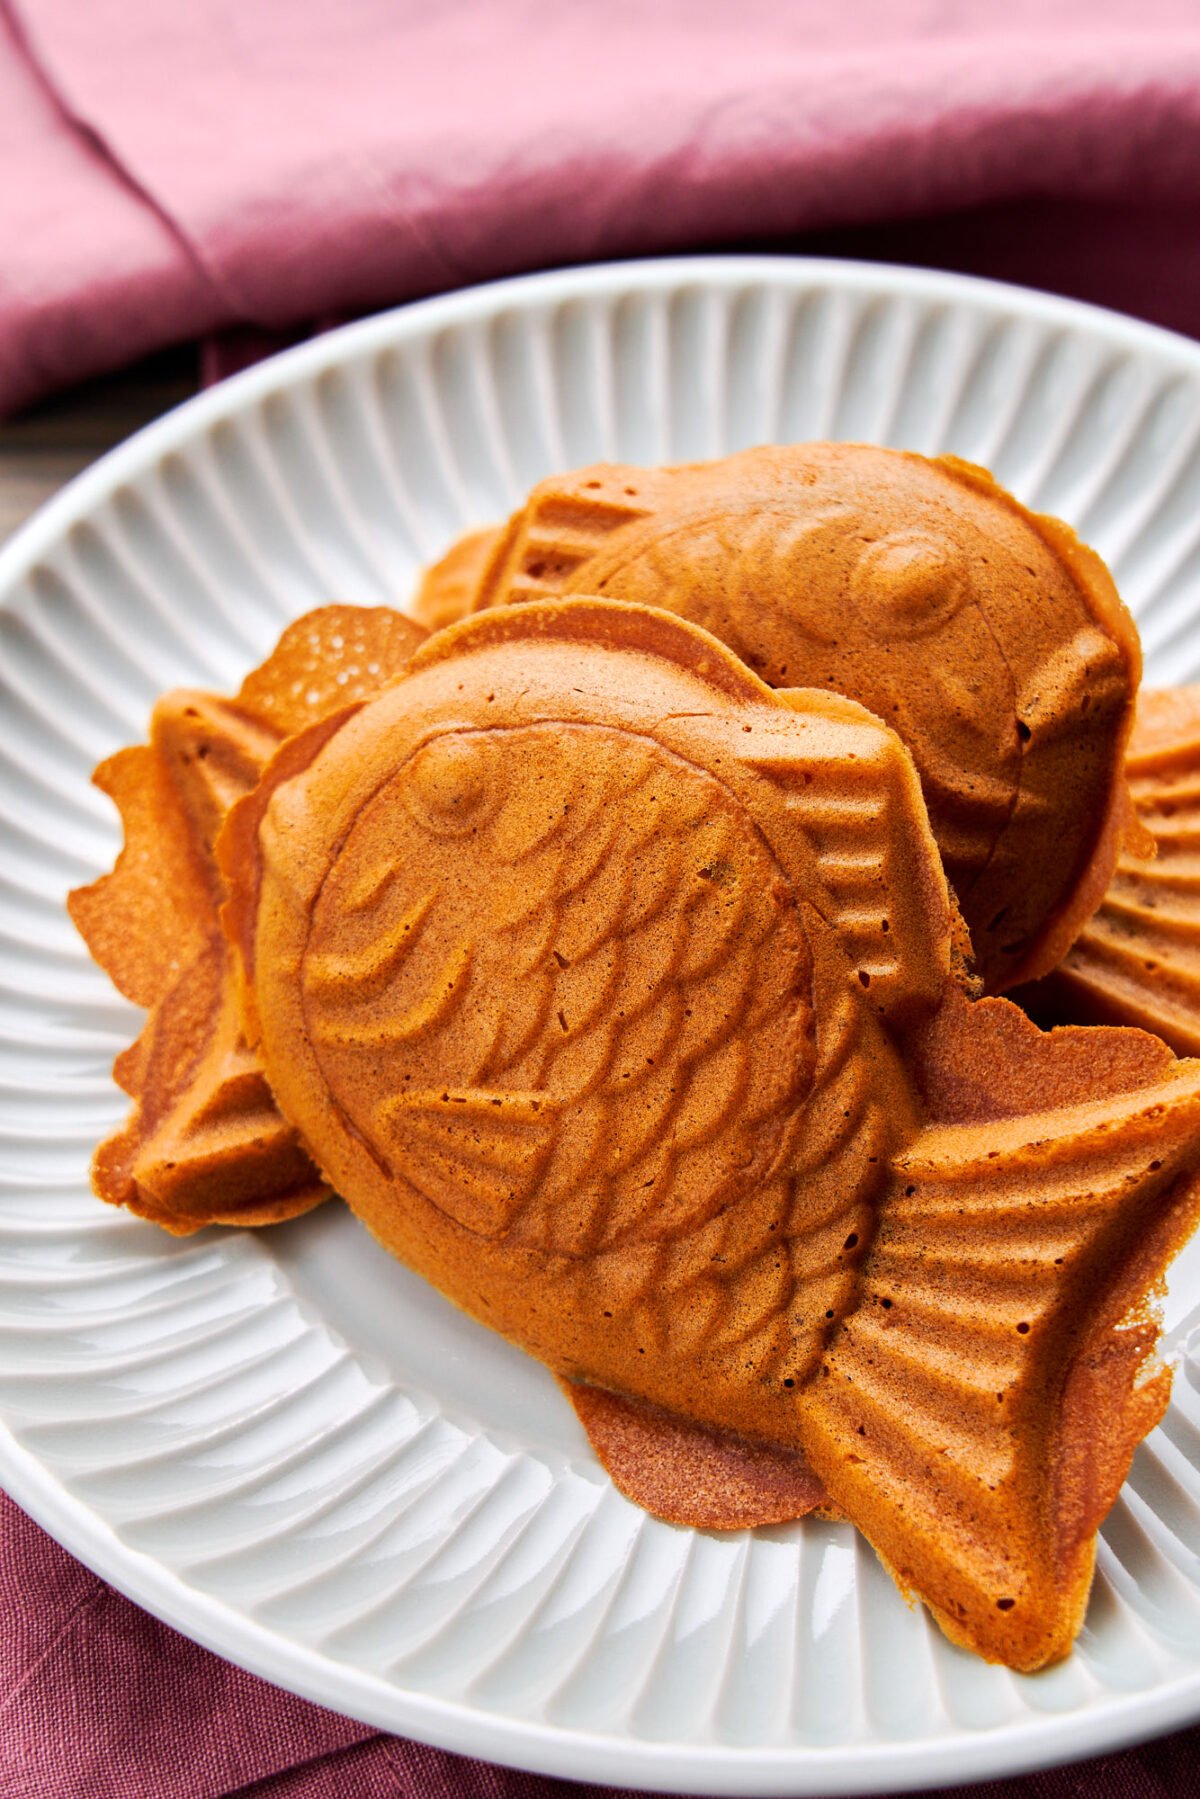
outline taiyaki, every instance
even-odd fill
[[[135,1101],[129,1120],[96,1152],[92,1178],[98,1194],[182,1235],[210,1222],[261,1224],[300,1214],[329,1195],[293,1128],[279,1116],[260,1066],[244,1041],[232,961],[217,918],[225,890],[212,847],[231,802],[251,789],[283,739],[344,704],[375,692],[400,672],[427,632],[394,611],[330,605],[290,625],[270,659],[248,676],[234,700],[187,689],[166,695],[154,707],[148,744],[121,751],[97,768],[94,779],[121,811],[126,840],[114,872],[69,896],[70,913],[94,957],[126,997],[151,1010],[146,1029],[114,1067],[117,1082]]]
[[[1130,792],[1146,840],[1126,846],[1104,899],[1058,970],[1020,996],[1038,1018],[1139,1025],[1155,1032],[1181,1054],[1200,1055],[1200,685],[1142,692],[1126,762]]]
[[[816,686],[857,698],[896,729],[916,760],[934,832],[988,991],[997,992],[1050,971],[1098,904],[1114,868],[1126,807],[1121,767],[1141,667],[1137,634],[1104,565],[1063,523],[1028,512],[983,470],[950,457],[937,459],[869,446],[826,443],[750,450],[716,462],[656,470],[601,464],[540,483],[502,533],[474,533],[427,574],[418,601],[435,623],[506,601],[588,592],[668,608],[711,630],[773,687]]]
[[[690,1523],[751,1524],[827,1505],[848,1516],[957,1642],[1025,1670],[1067,1653],[1086,1604],[1097,1527],[1170,1392],[1147,1300],[1200,1211],[1200,1069],[1140,1030],[1070,1030],[1044,1035],[1008,1000],[969,1000],[956,962],[954,910],[912,760],[895,733],[856,702],[822,691],[773,691],[708,633],[664,611],[584,598],[487,611],[429,639],[387,692],[287,742],[254,792],[234,805],[217,844],[230,895],[222,915],[244,970],[246,1029],[279,1104],[324,1175],[385,1246],[476,1316],[542,1359],[581,1396],[580,1413],[618,1478],[660,1446],[659,1510]]]

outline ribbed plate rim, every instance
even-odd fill
[[[93,1508],[72,1494],[0,1423],[0,1482],[34,1519],[84,1564],[167,1624],[253,1673],[365,1723],[452,1750],[548,1774],[671,1791],[728,1795],[843,1794],[909,1790],[1017,1773],[1111,1750],[1200,1719],[1200,1669],[1148,1691],[1110,1700],[1100,1712],[1018,1720],[984,1731],[961,1730],[933,1741],[780,1748],[691,1747],[597,1734],[507,1716],[400,1687],[319,1654],[188,1584],[160,1561],[127,1545]],[[787,294],[824,287],[882,300],[906,296],[928,303],[963,304],[1110,341],[1111,347],[1170,364],[1200,379],[1200,343],[1090,304],[988,280],[938,271],[822,258],[708,255],[595,265],[505,279],[398,307],[294,347],[182,403],[98,460],[37,512],[0,552],[0,608],[32,567],[123,484],[136,481],[174,449],[280,391],[308,382],[343,364],[442,330],[476,323],[506,309],[533,309],[576,300],[617,301],[679,288],[774,287]]]

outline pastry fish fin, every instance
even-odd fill
[[[216,939],[155,1008],[137,1045],[121,1059],[121,1070],[135,1106],[124,1127],[100,1145],[93,1164],[93,1182],[100,1198],[124,1206],[175,1234],[187,1234],[210,1223],[260,1225],[299,1215],[327,1198],[329,1190],[294,1131],[278,1113],[259,1061],[243,1039],[226,947]]]
[[[218,916],[226,890],[214,846],[230,808],[250,794],[281,741],[338,706],[361,700],[400,674],[427,632],[391,609],[336,605],[319,609],[289,626],[269,658],[247,676],[235,699],[187,689],[164,695],[153,709],[149,743],[123,750],[98,767],[93,780],[119,807],[125,841],[114,870],[69,896],[69,912],[91,952],[125,996],[153,1010],[139,1040],[117,1058],[115,1077],[136,1103],[125,1125],[100,1147],[92,1168],[97,1194],[181,1233],[211,1222],[258,1224],[299,1213],[326,1196],[329,1190],[275,1107],[265,1077],[243,1039],[237,976],[223,942]]]
[[[920,1592],[949,1636],[988,1658],[1030,1672],[1067,1654],[1087,1603],[1097,1529],[1119,1490],[1137,1445],[1166,1408],[1171,1376],[1153,1358],[1159,1328],[1151,1305],[1165,1268],[1200,1216],[1200,1063],[1179,1063],[1141,1032],[1066,1031],[1043,1037],[1011,1004],[960,1000],[925,1034],[935,1121],[895,1158],[853,1310],[837,1328],[806,1392],[804,1447],[833,1499],[868,1537],[902,1586]],[[974,1083],[990,1044],[990,1086]]]
[[[914,766],[893,732],[858,703],[821,691],[818,721],[784,754],[779,748],[747,758],[787,793],[787,803],[813,851],[824,896],[818,906],[875,1006],[895,1026],[928,1006],[942,994],[952,931],[953,908],[940,861],[930,858],[915,882],[907,845],[928,833],[927,813]],[[811,690],[783,688],[776,697],[800,713],[812,708]]]
[[[163,696],[152,711],[150,744],[122,750],[99,766],[92,779],[119,807],[125,840],[114,870],[68,896],[70,913],[93,955],[124,994],[142,1005],[153,1005],[207,947],[224,887],[214,861],[213,844],[229,807],[252,788],[279,739],[240,714],[229,703],[206,693],[181,690]]]
[[[600,464],[545,480],[533,489],[524,507],[514,515],[498,543],[490,547],[466,611],[477,611],[499,603],[551,597],[567,590],[573,575],[593,559],[614,531],[653,513],[661,503],[661,491],[670,478],[665,471]]]
[[[338,709],[372,697],[404,673],[414,653],[429,634],[424,626],[396,609],[335,603],[313,610],[288,626],[270,656],[247,676],[234,701],[235,707],[281,739],[294,734]]]
[[[1142,693],[1125,765],[1134,817],[1106,894],[1057,970],[1029,991],[1029,1003],[1039,1016],[1139,1025],[1160,1034],[1179,1054],[1200,1054],[1200,686]]]
[[[176,789],[160,757],[150,745],[140,745],[119,751],[98,767],[92,781],[117,804],[125,840],[113,870],[68,895],[68,911],[92,955],[126,997],[142,1006],[153,1006],[205,950],[212,936],[217,890],[212,867],[194,841],[189,822],[181,810]]]
[[[229,808],[253,787],[280,742],[279,735],[220,697],[199,691],[181,690],[168,694],[156,704],[151,723],[151,742],[175,786],[195,840],[204,846],[208,857]]]
[[[509,1228],[536,1187],[554,1146],[557,1106],[548,1093],[469,1088],[404,1092],[382,1103],[375,1126],[389,1160],[436,1207],[466,1229],[484,1237],[499,1237]]]

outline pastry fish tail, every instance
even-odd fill
[[[1153,1304],[1166,1266],[1200,1217],[1200,1061],[1180,1062],[1146,1033],[1120,1030],[1040,1032],[1009,1002],[954,1000],[914,1046],[933,1120],[894,1161],[854,1308],[836,1328],[805,1395],[804,1446],[831,1498],[867,1536],[902,1588],[924,1599],[949,1637],[991,1660],[1030,1672],[1068,1653],[1087,1604],[1097,1530],[1118,1493],[1138,1444],[1160,1419],[1170,1395],[1170,1372],[1154,1357],[1159,1327]]]

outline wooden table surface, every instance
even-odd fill
[[[163,354],[132,369],[73,390],[0,425],[0,543],[63,484],[127,436],[195,391],[197,384],[197,357],[194,347]]]

